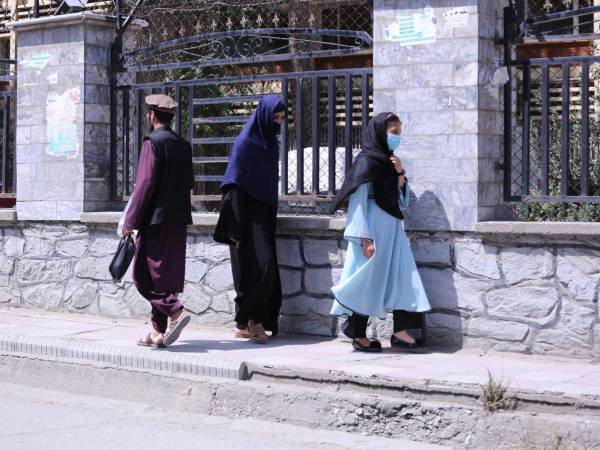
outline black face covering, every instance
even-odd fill
[[[336,197],[331,212],[335,212],[346,198],[356,191],[360,185],[372,181],[375,200],[378,206],[391,215],[399,219],[404,219],[399,206],[398,175],[390,158],[393,154],[388,147],[387,140],[386,118],[389,113],[385,112],[378,115],[370,120],[364,140],[363,150],[358,155],[346,177],[343,185]]]
[[[279,134],[281,131],[282,125],[278,123],[275,122],[273,126],[273,128],[276,134]]]

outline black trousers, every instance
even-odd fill
[[[395,333],[403,330],[418,329],[422,329],[423,325],[424,317],[423,313],[418,313],[399,310],[395,310],[393,313],[393,332]],[[356,338],[366,338],[366,333],[369,316],[354,314],[348,318],[348,325],[344,331],[349,337]]]

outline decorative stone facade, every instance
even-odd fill
[[[412,232],[410,237],[423,280],[434,309],[427,319],[432,343],[450,346],[474,346],[498,350],[575,357],[600,357],[600,318],[598,304],[600,281],[600,243],[598,239],[565,237],[543,238],[496,234],[442,232],[434,233]],[[112,283],[107,267],[117,244],[117,237],[113,225],[70,223],[18,223],[1,226],[0,263],[0,304],[99,315],[118,318],[145,318],[149,310],[147,302],[137,294],[130,274],[119,284]],[[340,278],[345,252],[345,244],[339,231],[327,230],[328,226],[321,221],[321,228],[296,230],[287,226],[279,232],[278,247],[284,293],[281,326],[283,332],[331,336],[337,334],[337,321],[329,316],[332,299],[329,288]],[[228,247],[212,242],[210,226],[192,228],[189,237],[185,293],[182,297],[187,309],[195,315],[197,323],[212,326],[233,326],[234,295],[230,271]],[[388,337],[391,324],[389,320],[374,324],[379,337]]]

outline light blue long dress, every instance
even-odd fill
[[[367,316],[385,317],[387,313],[396,310],[403,310],[413,312],[425,312],[431,309],[421,278],[418,272],[409,241],[404,229],[404,221],[394,217],[380,208],[373,199],[369,199],[370,183],[364,183],[350,197],[344,238],[348,241],[348,246],[344,268],[339,283],[331,289],[336,299],[330,313],[337,316],[350,315],[354,312]],[[375,246],[375,255],[369,259],[363,255],[362,239],[372,239]],[[399,187],[400,210],[405,211],[409,205],[410,188],[407,183],[404,193]]]

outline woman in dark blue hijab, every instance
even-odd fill
[[[232,270],[236,294],[236,337],[247,338],[259,343],[268,343],[267,330],[276,335],[278,331],[278,319],[282,296],[275,242],[275,232],[278,197],[278,135],[287,107],[276,94],[263,97],[233,145],[227,168],[221,186],[223,194],[220,216],[214,235],[215,241],[230,245]]]

